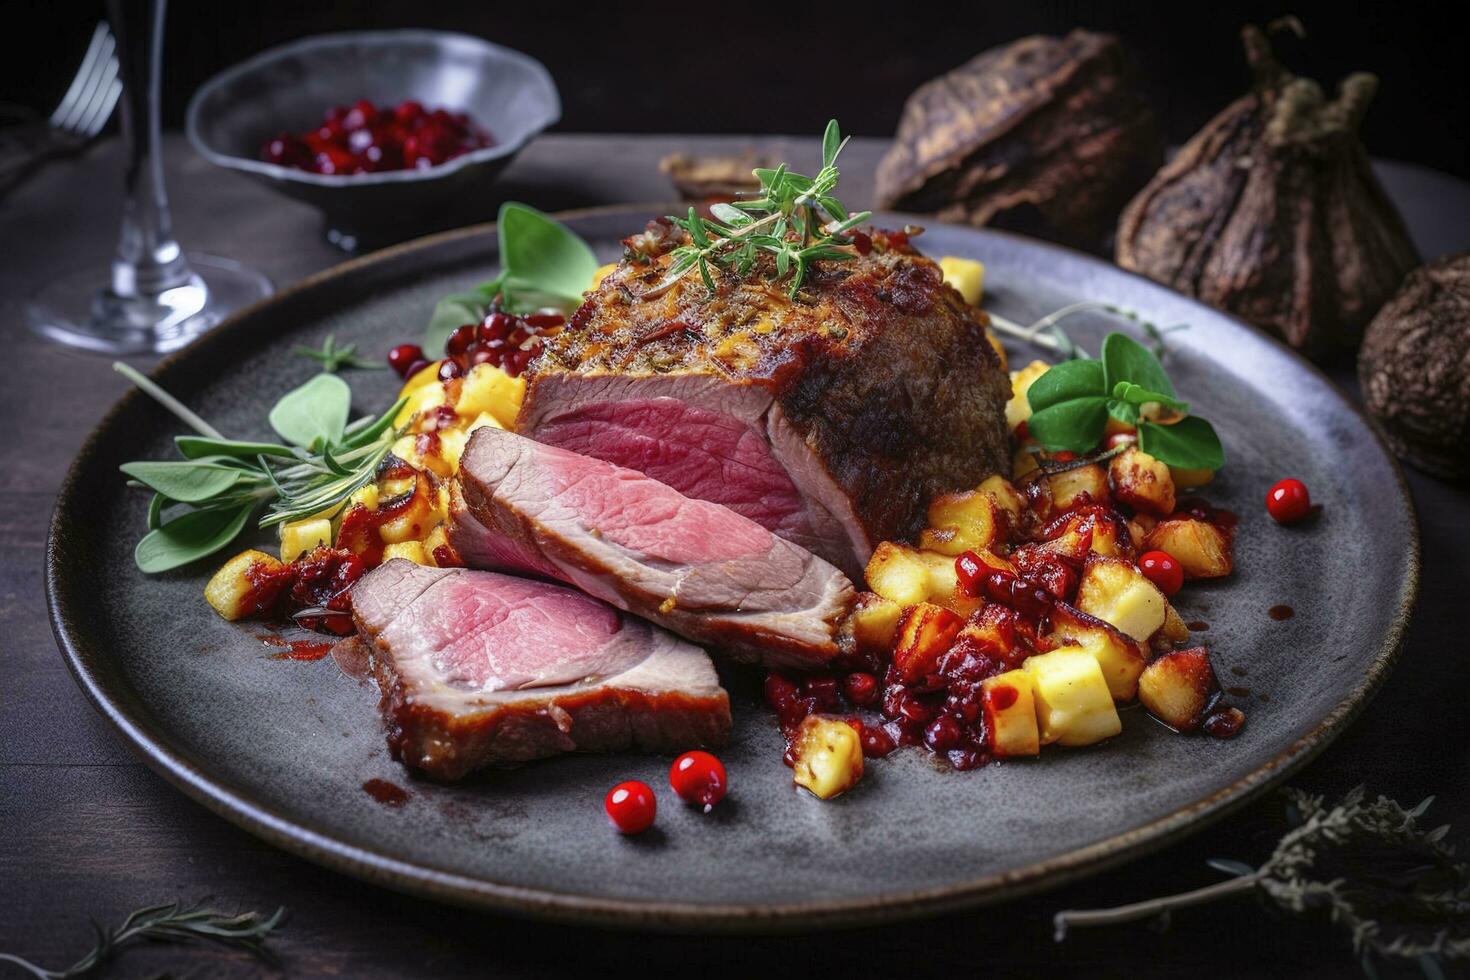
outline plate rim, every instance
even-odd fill
[[[268,843],[313,862],[395,890],[463,906],[570,923],[688,932],[768,932],[850,927],[909,919],[1014,899],[1112,868],[1177,841],[1242,807],[1310,762],[1365,709],[1397,662],[1420,588],[1421,552],[1419,519],[1402,467],[1377,424],[1311,361],[1232,315],[1206,308],[1265,339],[1324,383],[1338,403],[1366,426],[1390,466],[1398,496],[1409,516],[1409,540],[1397,604],[1369,667],[1345,695],[1313,728],[1252,771],[1207,796],[1136,828],[1022,867],[934,887],[839,899],[767,904],[633,900],[506,884],[453,873],[399,858],[375,848],[338,840],[249,797],[155,730],[145,710],[141,719],[129,714],[130,687],[115,691],[97,668],[107,653],[84,645],[70,631],[68,604],[77,601],[67,572],[76,561],[63,523],[85,493],[80,479],[117,418],[145,397],[136,387],[125,392],[90,431],[68,469],[54,505],[45,548],[45,583],[48,617],[64,660],[91,704],[150,768],[194,801]],[[192,344],[160,360],[147,373],[155,379],[233,335],[261,309],[282,304],[321,285],[396,258],[457,240],[496,235],[496,223],[488,222],[421,237],[328,267],[234,314]],[[1204,304],[1099,257],[1064,246],[995,229],[953,225],[958,229],[1057,251],[1177,295],[1191,303]],[[574,209],[552,213],[561,221],[622,216],[637,219],[670,206],[633,203]],[[916,223],[938,224],[930,217],[912,215]]]

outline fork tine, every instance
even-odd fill
[[[123,88],[121,80],[117,78],[117,64],[114,58],[109,74],[105,75],[104,86],[99,94],[99,98],[95,100],[88,115],[81,121],[76,131],[84,138],[90,138],[97,135],[108,122],[119,99]]]
[[[67,118],[73,114],[90,82],[94,84],[97,71],[106,64],[106,58],[112,54],[115,42],[106,22],[99,22],[96,26],[84,58],[66,93],[58,104],[50,119],[52,126],[64,127]]]
[[[99,51],[101,57],[93,64],[92,69],[82,88],[82,92],[58,127],[76,133],[81,122],[96,101],[105,95],[108,81],[116,76],[115,41],[109,33]]]

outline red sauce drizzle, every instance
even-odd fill
[[[1208,622],[1201,620],[1196,620],[1186,623],[1188,629],[1195,632],[1206,631],[1210,628]]]
[[[378,803],[392,807],[398,807],[404,804],[411,798],[411,794],[407,791],[393,783],[379,778],[374,778],[362,783],[362,789]]]
[[[1290,605],[1282,604],[1272,606],[1268,611],[1268,614],[1272,620],[1279,621],[1284,621],[1290,619],[1295,615],[1294,610]]]
[[[323,642],[304,639],[291,640],[272,634],[257,634],[257,638],[266,646],[275,648],[279,651],[270,657],[275,660],[314,661],[324,658],[334,645],[330,642]]]

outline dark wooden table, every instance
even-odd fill
[[[635,966],[653,975],[734,972],[756,977],[816,970],[836,976],[1005,973],[1170,976],[1189,968],[1218,976],[1351,976],[1358,970],[1343,938],[1328,926],[1287,921],[1246,900],[1181,914],[1167,933],[1138,928],[1081,932],[1059,946],[1050,939],[1050,914],[1058,908],[1109,905],[1194,887],[1219,878],[1203,862],[1216,856],[1259,862],[1273,844],[1279,806],[1267,799],[1172,847],[1113,872],[1011,905],[855,933],[753,939],[649,936],[566,928],[456,910],[374,888],[275,850],[186,799],[149,771],[90,708],[61,661],[46,618],[41,569],[47,524],[56,489],[84,436],[125,387],[103,358],[64,351],[32,337],[22,326],[22,302],[41,282],[86,262],[102,269],[113,245],[120,186],[118,147],[103,143],[81,159],[53,164],[0,202],[0,304],[5,330],[0,369],[0,415],[11,420],[0,469],[0,883],[0,948],[55,968],[70,964],[92,941],[87,917],[112,923],[143,904],[208,896],[229,907],[292,907],[290,926],[274,944],[290,974],[304,976],[540,976]],[[1470,594],[1470,493],[1409,471],[1424,536],[1423,591],[1399,667],[1364,715],[1294,782],[1309,791],[1335,795],[1358,783],[1408,802],[1436,794],[1433,815],[1470,830],[1470,682],[1463,619]],[[178,233],[189,246],[244,260],[285,285],[343,258],[323,242],[315,212],[206,164],[171,136],[165,153]],[[549,209],[668,198],[655,161],[673,148],[744,147],[745,140],[551,136],[527,149],[495,190]],[[1418,168],[1392,164],[1382,170],[1427,256],[1470,247],[1470,186]],[[121,960],[115,975],[255,975],[262,969],[240,954],[202,947],[137,949]],[[844,199],[867,200],[881,144],[856,143],[844,159]],[[795,163],[811,162],[814,142],[767,139],[759,145]],[[490,213],[495,201],[469,203],[460,218]]]

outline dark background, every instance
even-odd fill
[[[314,32],[381,27],[428,27],[466,31],[529,53],[547,64],[562,92],[565,113],[557,129],[570,132],[817,133],[831,115],[856,135],[889,136],[905,99],[916,86],[989,47],[1035,32],[1062,33],[1077,26],[1120,33],[1133,54],[1171,142],[1182,142],[1247,84],[1237,33],[1241,25],[1295,12],[1305,21],[1309,38],[1280,45],[1292,67],[1331,86],[1353,69],[1374,71],[1384,83],[1366,122],[1366,143],[1375,156],[1410,160],[1470,178],[1470,77],[1456,3],[1128,3],[1124,2],[820,4],[517,3],[380,0],[213,2],[176,0],[170,12],[165,81],[166,123],[177,126],[190,94],[213,73],[267,47]],[[0,99],[48,112],[63,91],[103,8],[102,0],[10,0],[11,25],[0,45]]]

